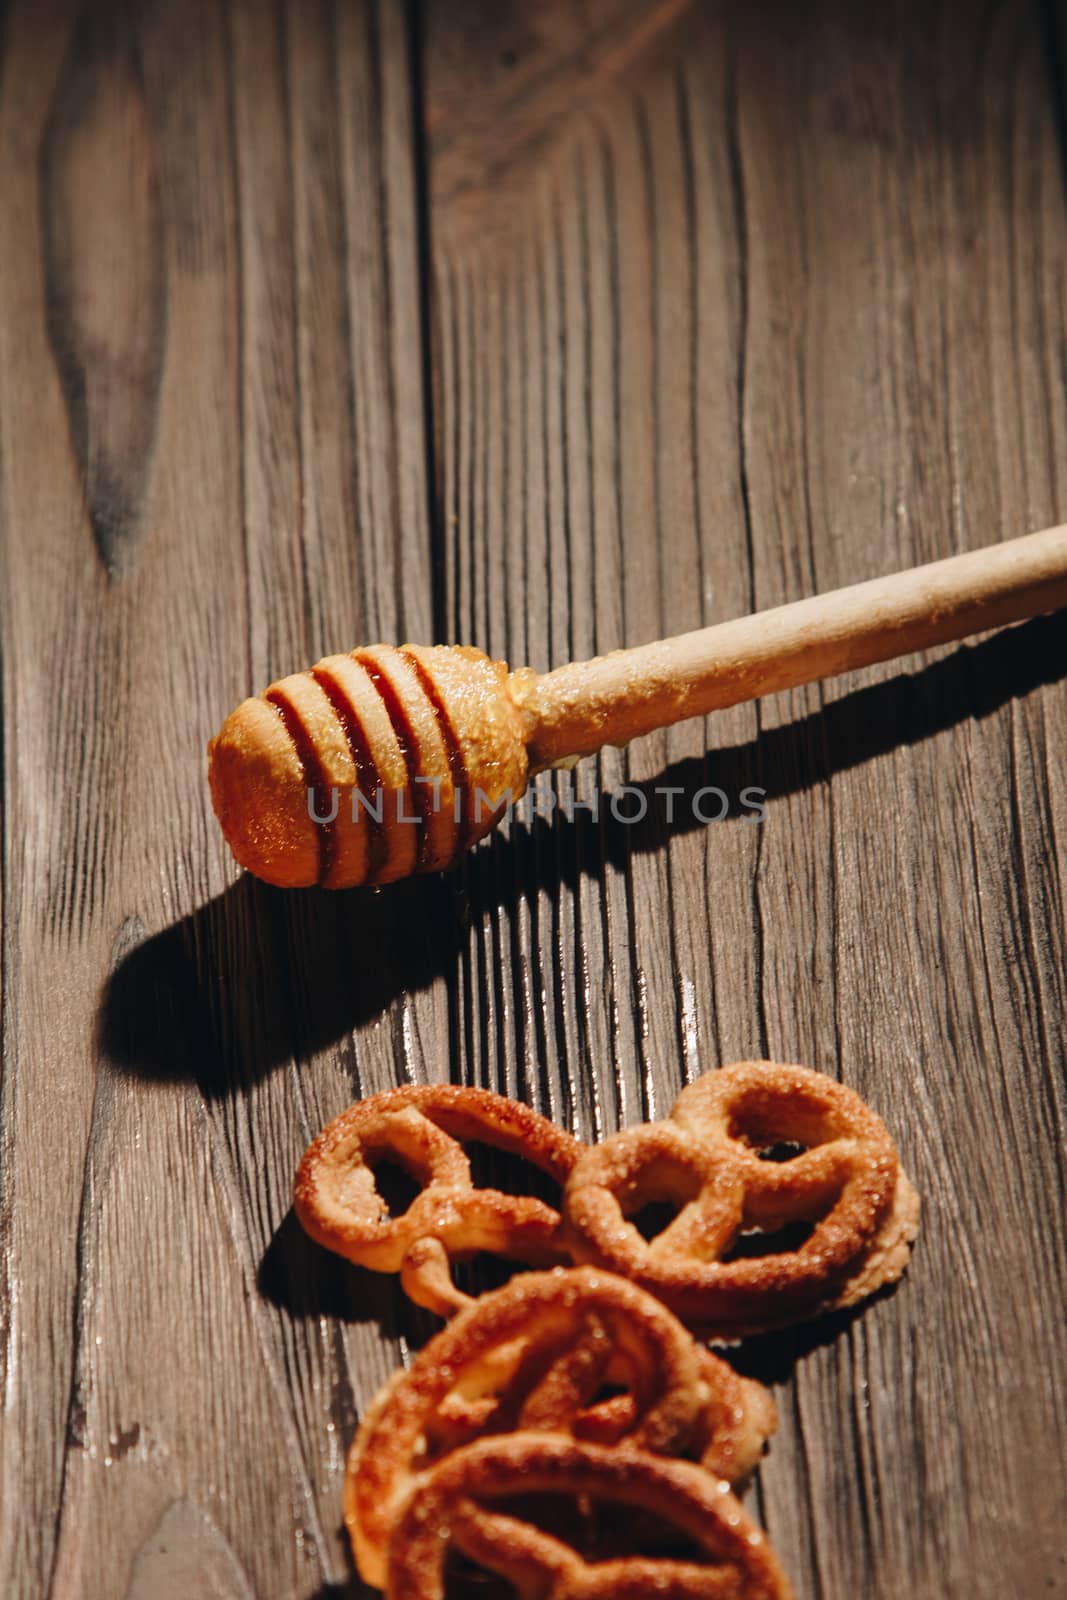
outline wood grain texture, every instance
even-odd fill
[[[783,1424],[751,1497],[807,1600],[983,1600],[1066,1588],[1064,1297],[1067,628],[1062,617],[672,729],[537,785],[542,814],[483,845],[453,876],[344,895],[276,892],[236,875],[208,810],[204,742],[241,696],[322,654],[379,638],[465,640],[537,668],[713,622],[1049,524],[1066,516],[1064,77],[1040,6],[784,4],[344,0],[149,0],[135,8],[17,0],[0,10],[0,752],[3,777],[0,1167],[0,1595],[315,1600],[361,1592],[340,1534],[340,1470],[359,1410],[427,1324],[391,1284],[338,1263],[304,1239],[289,1210],[291,1176],[307,1138],[354,1097],[408,1079],[466,1080],[508,1090],[588,1136],[666,1109],[683,1080],[747,1053],[797,1059],[839,1074],[886,1115],[927,1204],[919,1253],[902,1288],[857,1316],[749,1346],[737,1359],[775,1382]],[[693,799],[714,785],[728,797],[724,821],[697,824]],[[754,823],[747,788],[765,792],[766,821]]]
[[[566,41],[568,8],[498,8],[472,3],[430,16],[427,83],[448,631],[537,668],[791,600],[1058,520],[1062,512],[1063,372],[1057,361],[1067,227],[1042,18],[1033,8],[894,5],[874,14],[842,5],[689,7],[631,52],[646,15],[618,10],[620,32],[603,71],[575,58]],[[841,1075],[885,1113],[926,1200],[924,1229],[914,1270],[898,1293],[859,1316],[748,1353],[753,1368],[778,1377],[783,1424],[762,1472],[755,1500],[803,1596],[1038,1594],[1063,1588],[1063,1245],[1040,1220],[1063,1215],[1063,768],[1067,631],[1060,616],[997,639],[792,694],[652,737],[575,775],[582,798],[602,789],[600,818],[520,830],[484,849],[468,870],[473,937],[458,988],[465,1070],[475,1082],[540,1090],[584,1135],[665,1107],[693,1073],[750,1053],[804,1061]],[[667,824],[666,784],[680,813],[707,783],[730,795],[734,817],[704,829]],[[643,785],[651,813],[639,828],[618,825],[602,797],[623,783]],[[511,152],[476,108],[507,104],[509,83],[524,114],[522,138]],[[735,803],[746,783],[767,789],[767,821],[752,827]]]
[[[157,177],[135,34],[129,18],[109,11],[83,14],[75,28],[54,94],[41,149],[41,219],[49,331],[66,398],[73,447],[83,475],[88,513],[105,567],[112,578],[130,570],[143,528],[145,498],[157,420],[165,337],[166,288]]]
[[[437,885],[374,904],[271,895],[236,878],[204,800],[205,741],[230,704],[284,669],[367,636],[431,631],[408,43],[398,8],[157,3],[126,12],[121,60],[139,62],[137,117],[129,117],[130,77],[97,42],[97,14],[62,4],[8,8],[0,82],[0,368],[4,769],[2,1187],[4,1421],[0,1460],[0,1591],[5,1595],[311,1595],[350,1571],[340,1532],[340,1468],[357,1406],[396,1363],[398,1322],[387,1294],[310,1252],[288,1216],[292,1172],[308,1136],[362,1090],[448,1072]],[[94,361],[91,397],[128,498],[144,497],[134,558],[116,585],[98,561],[84,450],[68,422],[71,382],[56,347],[50,201],[59,180],[72,246],[64,317]],[[144,250],[110,252],[108,195],[130,196],[129,171],[153,173],[166,309],[153,451],[125,423],[134,355],[116,309],[142,293]]]

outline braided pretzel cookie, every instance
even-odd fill
[[[790,1600],[791,1591],[764,1534],[749,1520],[726,1484],[689,1463],[667,1460],[627,1446],[611,1449],[542,1434],[521,1432],[468,1445],[442,1461],[408,1503],[389,1544],[388,1600],[444,1600],[448,1559],[457,1554],[505,1580],[519,1600],[770,1600]]]
[[[560,1236],[560,1213],[537,1198],[473,1187],[469,1161],[459,1141],[476,1141],[519,1155],[562,1185],[584,1147],[577,1140],[524,1105],[487,1091],[455,1086],[408,1085],[356,1103],[327,1126],[306,1151],[295,1179],[294,1209],[305,1230],[320,1243],[355,1262],[378,1271],[401,1274],[403,1287],[412,1300],[446,1318],[471,1300],[452,1283],[451,1262],[484,1251],[533,1266],[548,1266],[571,1259]],[[402,1215],[393,1218],[375,1183],[374,1165],[392,1159],[423,1186]]]
[[[667,1119],[622,1132],[584,1153],[570,1175],[563,1201],[573,1256],[617,1271],[655,1294],[689,1325],[724,1338],[759,1332],[852,1304],[902,1275],[917,1228],[919,1203],[884,1125],[856,1094],[837,1082],[801,1066],[747,1061],[707,1073],[683,1091]],[[756,1256],[729,1259],[741,1235],[771,1234],[793,1222],[815,1224],[802,1244]],[[676,1206],[674,1219],[648,1243],[630,1219],[653,1201]],[[805,1147],[788,1159],[766,1159],[783,1142]]]
[[[445,1456],[481,1436],[521,1430],[562,1434],[604,1445],[626,1442],[657,1454],[695,1456],[713,1476],[737,1483],[752,1469],[777,1421],[771,1395],[701,1347],[657,1300],[623,1279],[589,1268],[525,1274],[464,1310],[427,1344],[411,1368],[398,1372],[371,1405],[349,1454],[345,1488],[345,1518],[361,1576],[372,1585],[384,1587],[389,1534],[404,1504]],[[618,1392],[598,1401],[604,1387]]]

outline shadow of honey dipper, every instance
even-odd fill
[[[601,874],[605,861],[623,869],[630,856],[660,849],[667,840],[704,828],[691,800],[709,782],[734,795],[747,785],[759,786],[769,802],[806,790],[896,748],[920,742],[967,720],[988,717],[1012,700],[1067,674],[1067,616],[1060,614],[1012,627],[921,668],[848,693],[823,708],[744,743],[680,762],[646,782],[633,784],[649,801],[645,820],[631,826],[616,820],[604,804],[596,821],[581,810],[511,827],[449,874],[413,877],[380,894],[363,888],[335,895],[313,888],[294,894],[274,889],[247,875],[193,913],[149,938],[135,932],[104,988],[99,1024],[102,1056],[112,1068],[146,1078],[195,1080],[209,1098],[241,1090],[285,1062],[305,1060],[383,1012],[399,993],[416,993],[440,978],[449,983],[475,924],[492,908]],[[667,823],[657,789],[679,787],[673,822]]]
[[[195,1082],[209,1100],[245,1090],[280,1064],[304,1061],[364,1023],[382,1015],[398,992],[419,992],[453,967],[459,943],[453,884],[441,876],[411,880],[389,896],[370,891],[331,896],[317,890],[288,896],[246,875],[192,913],[149,937],[132,919],[123,939],[126,947],[104,985],[98,1019],[98,1043],[102,1059],[110,1068],[150,1080]],[[354,1062],[352,1087],[361,1094]]]
[[[1067,527],[1057,527],[714,627],[565,666],[540,677],[527,668],[513,672],[468,646],[374,645],[324,659],[311,669],[279,680],[235,709],[209,747],[209,776],[214,807],[234,857],[253,874],[281,887],[377,885],[448,866],[499,822],[537,773],[692,717],[1014,622],[1067,604]]]

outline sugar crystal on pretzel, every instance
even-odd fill
[[[350,1453],[346,1475],[345,1517],[362,1577],[383,1587],[389,1535],[402,1508],[443,1458],[480,1437],[518,1431],[559,1434],[602,1445],[619,1445],[698,1460],[710,1476],[737,1484],[751,1471],[777,1421],[768,1393],[700,1346],[658,1300],[609,1272],[581,1268],[523,1275],[464,1309],[425,1347],[409,1370],[398,1372],[369,1408]]]
[[[584,1146],[572,1136],[526,1106],[488,1091],[449,1085],[408,1085],[356,1103],[327,1126],[305,1153],[294,1186],[294,1208],[304,1228],[318,1242],[361,1265],[383,1272],[400,1273],[405,1291],[419,1304],[445,1317],[470,1301],[452,1282],[452,1262],[484,1251],[535,1267],[569,1262],[558,1210],[532,1195],[513,1195],[474,1185],[463,1141],[477,1141],[520,1156],[562,1185]],[[390,1216],[375,1182],[374,1163],[383,1160],[397,1161],[418,1184],[420,1190],[400,1217]]]
[[[806,1067],[748,1060],[705,1074],[682,1092],[667,1119],[626,1130],[585,1151],[572,1171],[563,1197],[568,1239],[574,1257],[619,1272],[656,1295],[689,1325],[723,1338],[761,1332],[853,1304],[902,1275],[917,1230],[919,1203],[884,1124],[853,1090]],[[646,1204],[666,1200],[676,1215],[654,1238],[646,1241],[633,1220]],[[792,1224],[810,1224],[810,1235],[793,1247],[773,1249],[773,1234]],[[766,1253],[750,1255],[737,1250],[745,1239],[770,1246]],[[802,1147],[782,1160],[765,1159],[775,1145]]]
[[[503,1578],[520,1595],[546,1600],[648,1600],[652,1595],[688,1600],[790,1600],[792,1592],[764,1533],[752,1523],[725,1483],[689,1462],[670,1460],[630,1446],[610,1449],[551,1435],[521,1431],[499,1438],[482,1439],[454,1452],[433,1469],[419,1493],[409,1499],[390,1540],[387,1592],[390,1600],[445,1600],[448,1556],[457,1550],[484,1572]],[[595,1524],[598,1537],[591,1551],[582,1537],[581,1516],[603,1505],[607,1513]],[[556,1501],[556,1516],[545,1512]]]

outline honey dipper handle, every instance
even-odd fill
[[[671,723],[1067,606],[1067,524],[662,641],[563,666],[541,677],[516,673],[512,688],[529,724],[528,749],[532,771],[612,743],[618,745]]]

